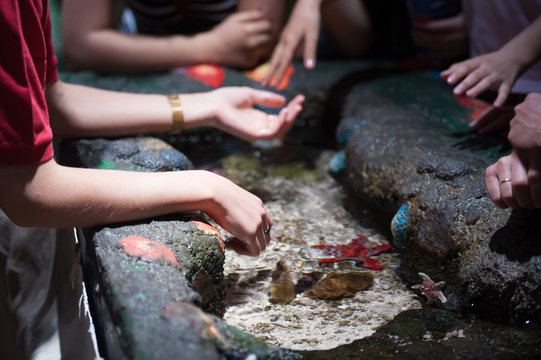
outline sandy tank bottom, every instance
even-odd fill
[[[369,336],[404,310],[420,308],[421,304],[412,290],[407,288],[395,272],[400,262],[399,253],[391,251],[375,256],[384,266],[384,270],[372,270],[356,266],[353,261],[340,262],[323,267],[316,261],[329,255],[310,246],[320,244],[345,244],[359,235],[364,235],[375,245],[388,241],[384,236],[360,224],[343,206],[345,194],[343,189],[325,170],[332,153],[323,152],[317,160],[315,181],[281,176],[267,176],[257,179],[257,189],[271,195],[264,203],[273,220],[272,242],[259,257],[240,256],[227,249],[226,254],[225,275],[231,283],[227,298],[228,305],[224,318],[227,323],[266,341],[271,344],[297,350],[316,350],[333,348]],[[288,304],[278,304],[270,302],[271,274],[279,260],[283,260],[289,269],[292,280],[296,282],[303,273],[336,271],[343,272],[349,271],[368,272],[374,274],[374,283],[369,289],[359,292],[353,297],[336,300],[318,300],[299,294]]]

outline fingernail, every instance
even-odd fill
[[[310,59],[306,59],[305,63],[305,67],[310,69],[314,67],[314,63],[315,63],[313,59],[309,58]]]

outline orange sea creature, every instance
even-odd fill
[[[473,119],[471,120],[476,120],[490,105],[490,104],[484,101],[475,98],[471,98],[466,96],[460,95],[455,95],[456,102],[462,105],[474,108],[474,111],[469,116]]]
[[[118,242],[129,255],[155,261],[160,259],[179,268],[180,265],[172,250],[168,247],[156,241],[137,235],[133,235],[121,238]]]
[[[217,65],[211,64],[199,64],[201,65],[196,65],[185,68],[178,69],[178,71],[186,73],[186,75],[202,82],[210,86],[214,87],[218,87],[222,85],[225,78],[225,72],[223,68]]]
[[[248,77],[254,80],[259,82],[263,81],[266,77],[269,70],[270,65],[267,61],[267,63],[262,64],[252,70],[244,72]],[[291,77],[294,72],[294,67],[290,64],[287,68],[280,82],[275,86],[277,90],[282,90],[286,89],[289,83]],[[272,85],[272,80],[271,83]]]

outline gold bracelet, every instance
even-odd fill
[[[177,134],[181,132],[183,128],[184,122],[184,117],[181,103],[178,94],[170,94],[166,96],[170,105],[171,105],[173,117],[173,122],[172,127],[170,133],[173,134]]]

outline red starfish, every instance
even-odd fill
[[[319,263],[326,263],[349,260],[353,260],[363,267],[378,270],[383,269],[383,267],[378,260],[370,257],[391,249],[391,244],[387,243],[371,246],[369,246],[369,242],[367,238],[361,235],[357,236],[359,237],[352,239],[348,244],[340,245],[342,244],[334,245],[314,245],[313,248],[326,249],[329,254],[335,257],[322,259],[318,260]]]

